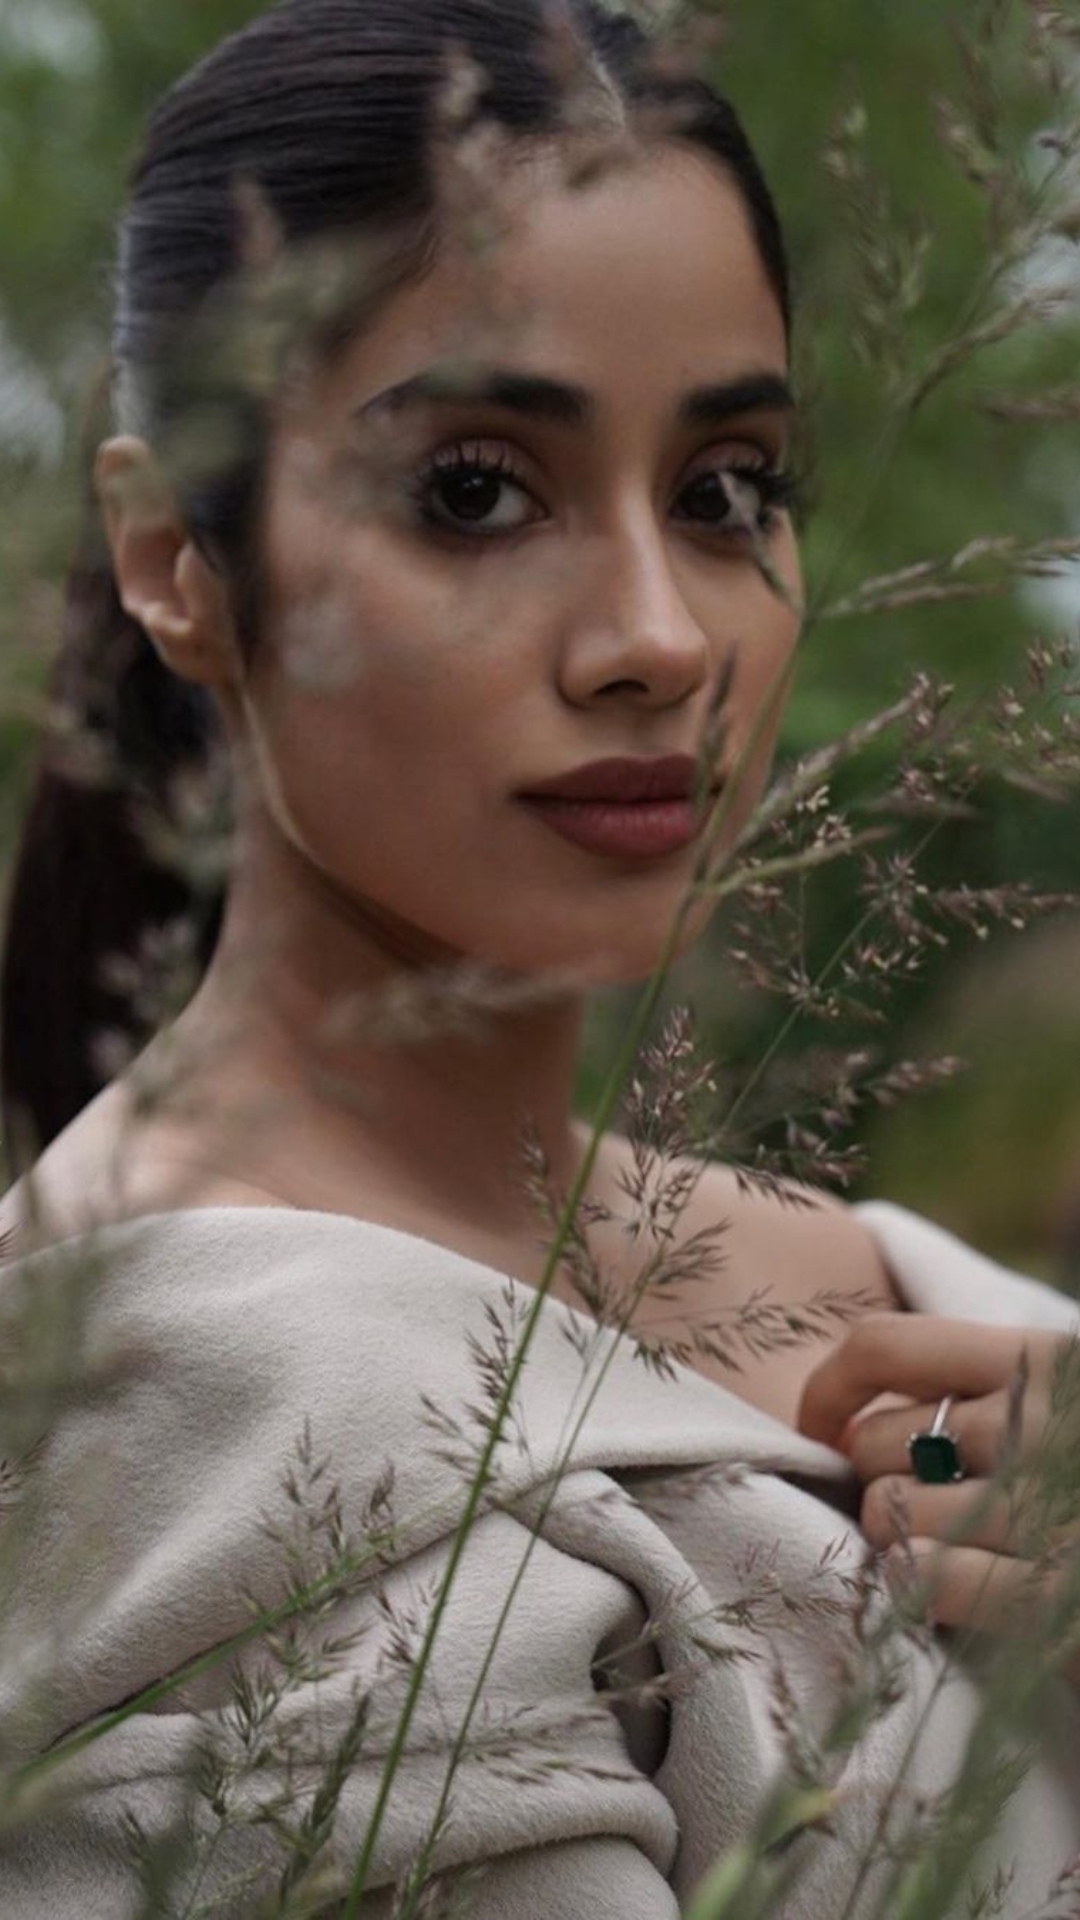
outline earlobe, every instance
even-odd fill
[[[126,435],[107,442],[98,450],[93,477],[105,522],[119,595],[125,611],[143,627],[166,665],[182,677],[208,686],[236,680],[239,655],[226,585],[199,551],[182,516],[175,494],[149,445]]]

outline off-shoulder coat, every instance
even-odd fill
[[[364,1696],[368,1715],[321,1862],[348,1877],[372,1808],[415,1642],[444,1572],[465,1492],[459,1463],[483,1425],[484,1379],[533,1295],[494,1271],[420,1238],[333,1214],[222,1206],[121,1222],[9,1264],[0,1275],[0,1313],[8,1340],[28,1310],[52,1333],[52,1365],[73,1375],[11,1498],[0,1562],[0,1756],[9,1770],[225,1643],[289,1590],[284,1532],[302,1547],[301,1513],[282,1486],[309,1423],[307,1512],[324,1514],[304,1551],[326,1551],[338,1488],[345,1532],[379,1534],[381,1549],[311,1632],[344,1642],[321,1670],[294,1670],[267,1725],[263,1764],[233,1772],[231,1818],[201,1857],[198,1912],[250,1913],[282,1868],[273,1823],[250,1818],[285,1786],[304,1804]],[[825,1730],[854,1657],[852,1584],[865,1558],[849,1465],[695,1372],[661,1380],[607,1333],[594,1338],[587,1403],[580,1349],[597,1330],[559,1302],[546,1302],[489,1498],[461,1562],[377,1845],[362,1913],[383,1920],[429,1828],[462,1717],[505,1609],[433,1857],[440,1870],[486,1862],[465,1909],[490,1920],[672,1920],[717,1852],[746,1837],[798,1723],[804,1740]],[[257,1674],[268,1649],[256,1644],[181,1681],[63,1764],[34,1817],[0,1825],[1,1920],[133,1920],[141,1911],[131,1816],[152,1850],[171,1830],[214,1831],[206,1774],[192,1798],[193,1769],[209,1738],[219,1755],[244,1757],[233,1667]],[[840,1916],[867,1848],[876,1860],[853,1912],[872,1913],[886,1861],[874,1823],[914,1736],[902,1792],[930,1797],[948,1784],[980,1705],[976,1680],[959,1665],[942,1688],[945,1640],[895,1643],[903,1684],[840,1775],[839,1809],[827,1829],[794,1837],[799,1872],[783,1913],[799,1920]],[[860,1209],[911,1309],[983,1321],[1075,1330],[1077,1309],[1047,1288],[1008,1274],[913,1214],[877,1203]],[[1005,1915],[1027,1915],[1080,1843],[1080,1717],[1076,1691],[1063,1680],[1047,1696],[1044,1745],[1003,1816],[980,1872],[1013,1871]],[[6,1408],[0,1454],[33,1439],[33,1405]],[[555,1485],[554,1470],[576,1428],[569,1466]]]

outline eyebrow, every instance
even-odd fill
[[[459,369],[431,368],[380,392],[357,409],[356,417],[362,421],[422,403],[437,402],[463,405],[491,405],[536,421],[582,430],[596,422],[597,402],[587,389],[546,376],[500,367],[479,367],[464,375]],[[796,404],[788,380],[772,372],[751,372],[734,379],[689,390],[679,402],[675,418],[680,426],[693,427],[723,423],[739,415],[763,409],[791,412]]]

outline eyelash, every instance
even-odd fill
[[[470,530],[468,524],[442,518],[432,507],[432,494],[437,487],[466,476],[504,479],[526,492],[530,491],[504,450],[496,456],[470,450],[464,442],[439,452],[405,487],[423,526],[470,541],[486,541],[521,531],[523,527]],[[797,486],[792,473],[774,465],[734,460],[704,469],[687,484],[690,489],[721,471],[760,496],[760,507],[755,517],[759,536],[770,534],[779,515],[797,504]],[[705,521],[698,524],[724,538],[747,539],[746,528]],[[721,502],[729,513],[731,508],[725,497]]]

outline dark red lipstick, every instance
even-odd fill
[[[612,758],[593,762],[531,787],[519,797],[547,825],[563,837],[591,851],[618,856],[654,857],[675,852],[690,843],[700,830],[704,816],[695,810],[693,797],[697,772],[696,760],[689,754],[650,759]]]

